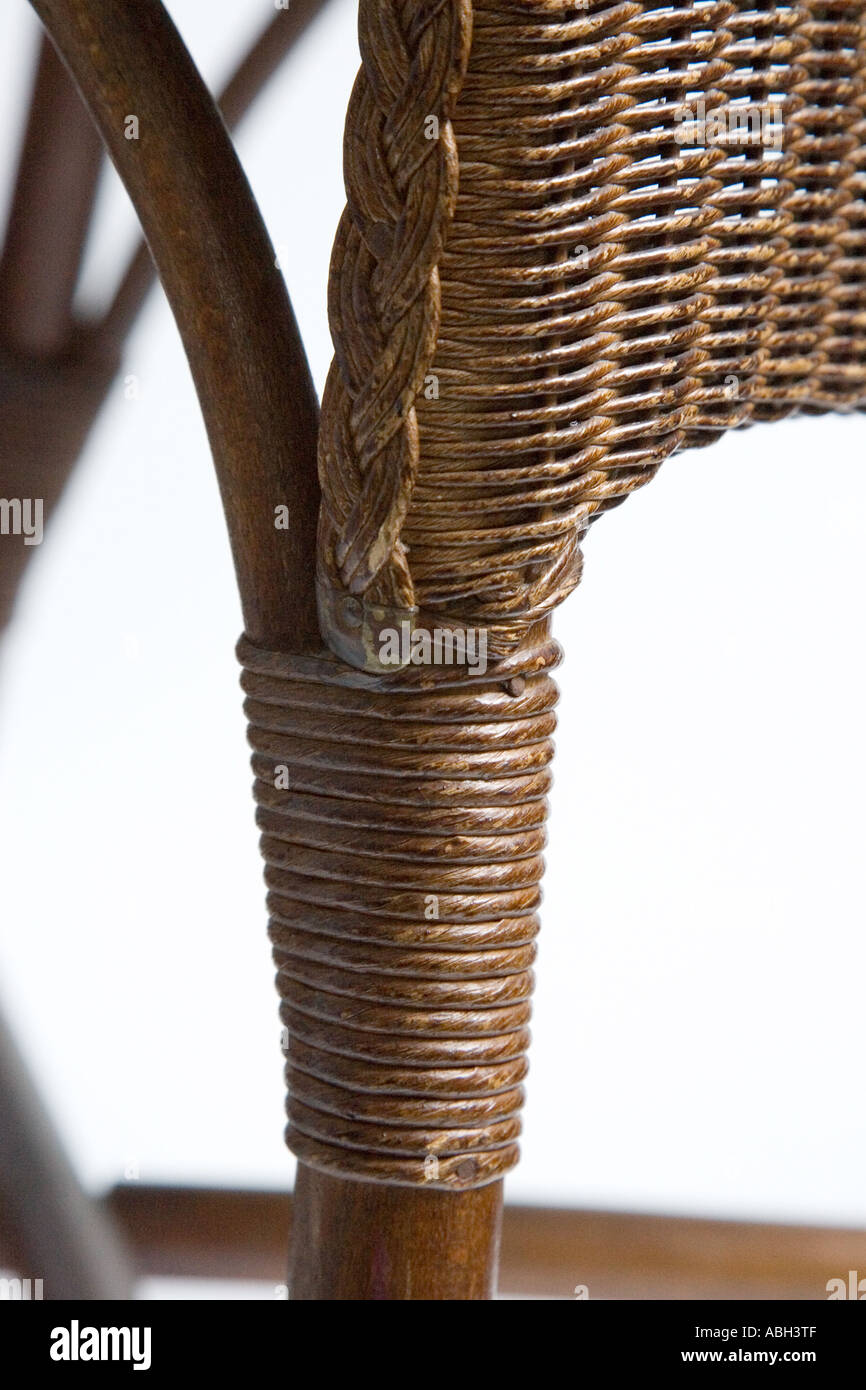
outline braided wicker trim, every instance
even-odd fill
[[[318,467],[326,499],[321,513],[319,586],[325,626],[345,637],[334,648],[359,665],[369,664],[369,650],[359,659],[353,623],[342,624],[339,603],[345,597],[362,594],[394,621],[413,616],[414,592],[400,535],[418,470],[419,445],[416,403],[436,348],[440,321],[439,259],[457,198],[458,160],[450,119],[469,56],[472,0],[361,0],[358,32],[363,64],[352,94],[346,124],[344,163],[348,205],[338,229],[331,265],[329,315],[336,356],[324,391]]]
[[[288,1145],[305,1163],[357,1179],[456,1190],[494,1182],[516,1163],[539,905],[556,687],[546,672],[532,674],[513,690],[490,682],[431,692],[388,692],[335,681],[334,663],[323,662],[323,679],[317,679],[311,662],[259,649],[243,638],[240,646],[255,786],[282,1019],[287,1031]]]
[[[330,289],[337,356],[323,405],[322,624],[328,643],[350,663],[371,665],[382,626],[407,618],[417,625],[485,628],[493,658],[519,649],[530,629],[580,581],[582,539],[593,520],[650,479],[673,451],[708,443],[728,429],[801,411],[861,409],[866,403],[866,14],[862,0],[808,0],[782,7],[716,0],[664,4],[594,0],[579,8],[542,0],[473,0],[471,54],[454,104],[469,17],[437,9],[424,72],[438,71],[448,122],[438,156],[424,161],[423,187],[437,176],[438,197],[407,192],[418,161],[427,91],[405,122],[403,202],[391,164],[386,216],[369,211],[370,198],[383,199],[381,136],[397,92],[378,81],[367,49],[359,88],[380,94],[353,102],[347,125],[349,207],[336,248]],[[376,219],[417,231],[414,327],[402,337],[375,294],[393,262],[377,253]],[[362,0],[362,23],[374,15],[408,13],[392,0]],[[433,262],[438,266],[438,311],[433,311]],[[459,157],[459,194],[454,202],[455,142]]]

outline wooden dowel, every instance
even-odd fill
[[[503,1212],[500,1289],[505,1295],[569,1299],[586,1296],[594,1299],[826,1299],[828,1280],[865,1267],[866,1231],[859,1229],[513,1205],[508,1204]],[[256,1279],[282,1285],[293,1201],[289,1192],[196,1188],[152,1187],[140,1183],[120,1185],[110,1193],[106,1203],[134,1248],[144,1272],[177,1277]]]

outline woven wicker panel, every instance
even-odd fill
[[[438,202],[434,263],[426,267],[436,348],[416,372],[413,396],[399,399],[396,412],[417,435],[417,459],[388,485],[399,500],[378,532],[379,551],[366,573],[341,571],[339,553],[356,544],[358,500],[378,462],[359,450],[350,413],[339,432],[332,421],[334,391],[326,395],[323,456],[322,586],[360,599],[420,610],[419,621],[486,628],[494,657],[509,652],[578,583],[581,567],[580,543],[590,522],[648,480],[673,451],[712,442],[723,430],[800,411],[861,408],[866,401],[864,247],[864,6],[851,0],[764,8],[715,0],[699,3],[562,5],[475,0],[468,62],[447,129],[458,153],[457,201]],[[397,254],[402,229],[418,210],[395,201],[393,234],[363,242],[370,264]],[[342,257],[334,261],[332,301],[358,289]],[[427,92],[413,112],[401,106],[402,129],[417,124],[419,160]],[[350,326],[354,336],[377,336],[368,314]],[[414,251],[429,260],[434,242],[415,231]],[[383,415],[396,407],[381,391]]]

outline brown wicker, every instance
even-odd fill
[[[711,0],[698,3],[562,5],[552,0],[439,0],[423,5],[362,0],[362,68],[348,116],[345,154],[348,203],[333,257],[330,297],[336,356],[323,404],[319,467],[324,496],[320,544],[320,610],[329,643],[349,662],[375,668],[379,626],[404,619],[421,626],[484,627],[494,656],[518,649],[530,625],[549,612],[580,580],[582,539],[590,522],[648,480],[674,450],[708,443],[726,429],[803,410],[846,410],[866,404],[865,13],[861,0],[770,7]],[[439,139],[426,139],[436,114]]]
[[[350,105],[346,138],[347,209],[336,238],[329,293],[336,355],[322,404],[318,586],[322,631],[337,657],[292,657],[242,644],[275,955],[288,1035],[289,1144],[307,1165],[367,1181],[461,1189],[491,1183],[516,1161],[554,696],[547,616],[580,580],[582,540],[590,523],[652,477],[665,457],[736,427],[802,410],[852,409],[866,405],[863,162],[866,13],[847,1],[756,9],[723,0],[692,4],[587,4],[361,0],[362,69]],[[478,674],[412,656],[413,634],[483,632],[492,669]],[[406,634],[398,660],[383,647],[388,628]]]

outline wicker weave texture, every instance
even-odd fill
[[[437,215],[413,240],[425,287],[402,319],[402,337],[364,300],[362,314],[336,313],[338,352],[324,404],[320,587],[355,602],[414,610],[413,621],[485,628],[494,658],[520,647],[531,625],[557,605],[580,581],[582,540],[592,520],[646,482],[675,450],[709,443],[724,430],[801,411],[850,410],[866,405],[866,6],[856,0],[760,7],[725,1],[561,5],[474,0],[467,63],[465,6],[421,5],[429,45],[407,54],[399,117],[404,159],[439,169]],[[399,242],[358,212],[374,159],[355,152],[376,133],[357,101],[347,125],[347,215],[357,254],[347,259],[343,234],[332,267],[331,304],[359,304]],[[371,432],[366,387],[346,367],[346,325],[353,361],[385,342],[408,365],[375,382],[379,433]],[[395,170],[387,194],[394,229],[419,228],[416,202]],[[410,467],[384,440],[389,422],[418,440]],[[364,13],[412,14],[417,37],[419,8],[362,0]],[[431,153],[429,116],[440,111],[447,152]],[[439,107],[412,74],[432,67],[439,75]],[[455,198],[442,190],[454,147],[460,184]],[[379,84],[387,121],[398,119]],[[359,82],[371,82],[369,58]]]

